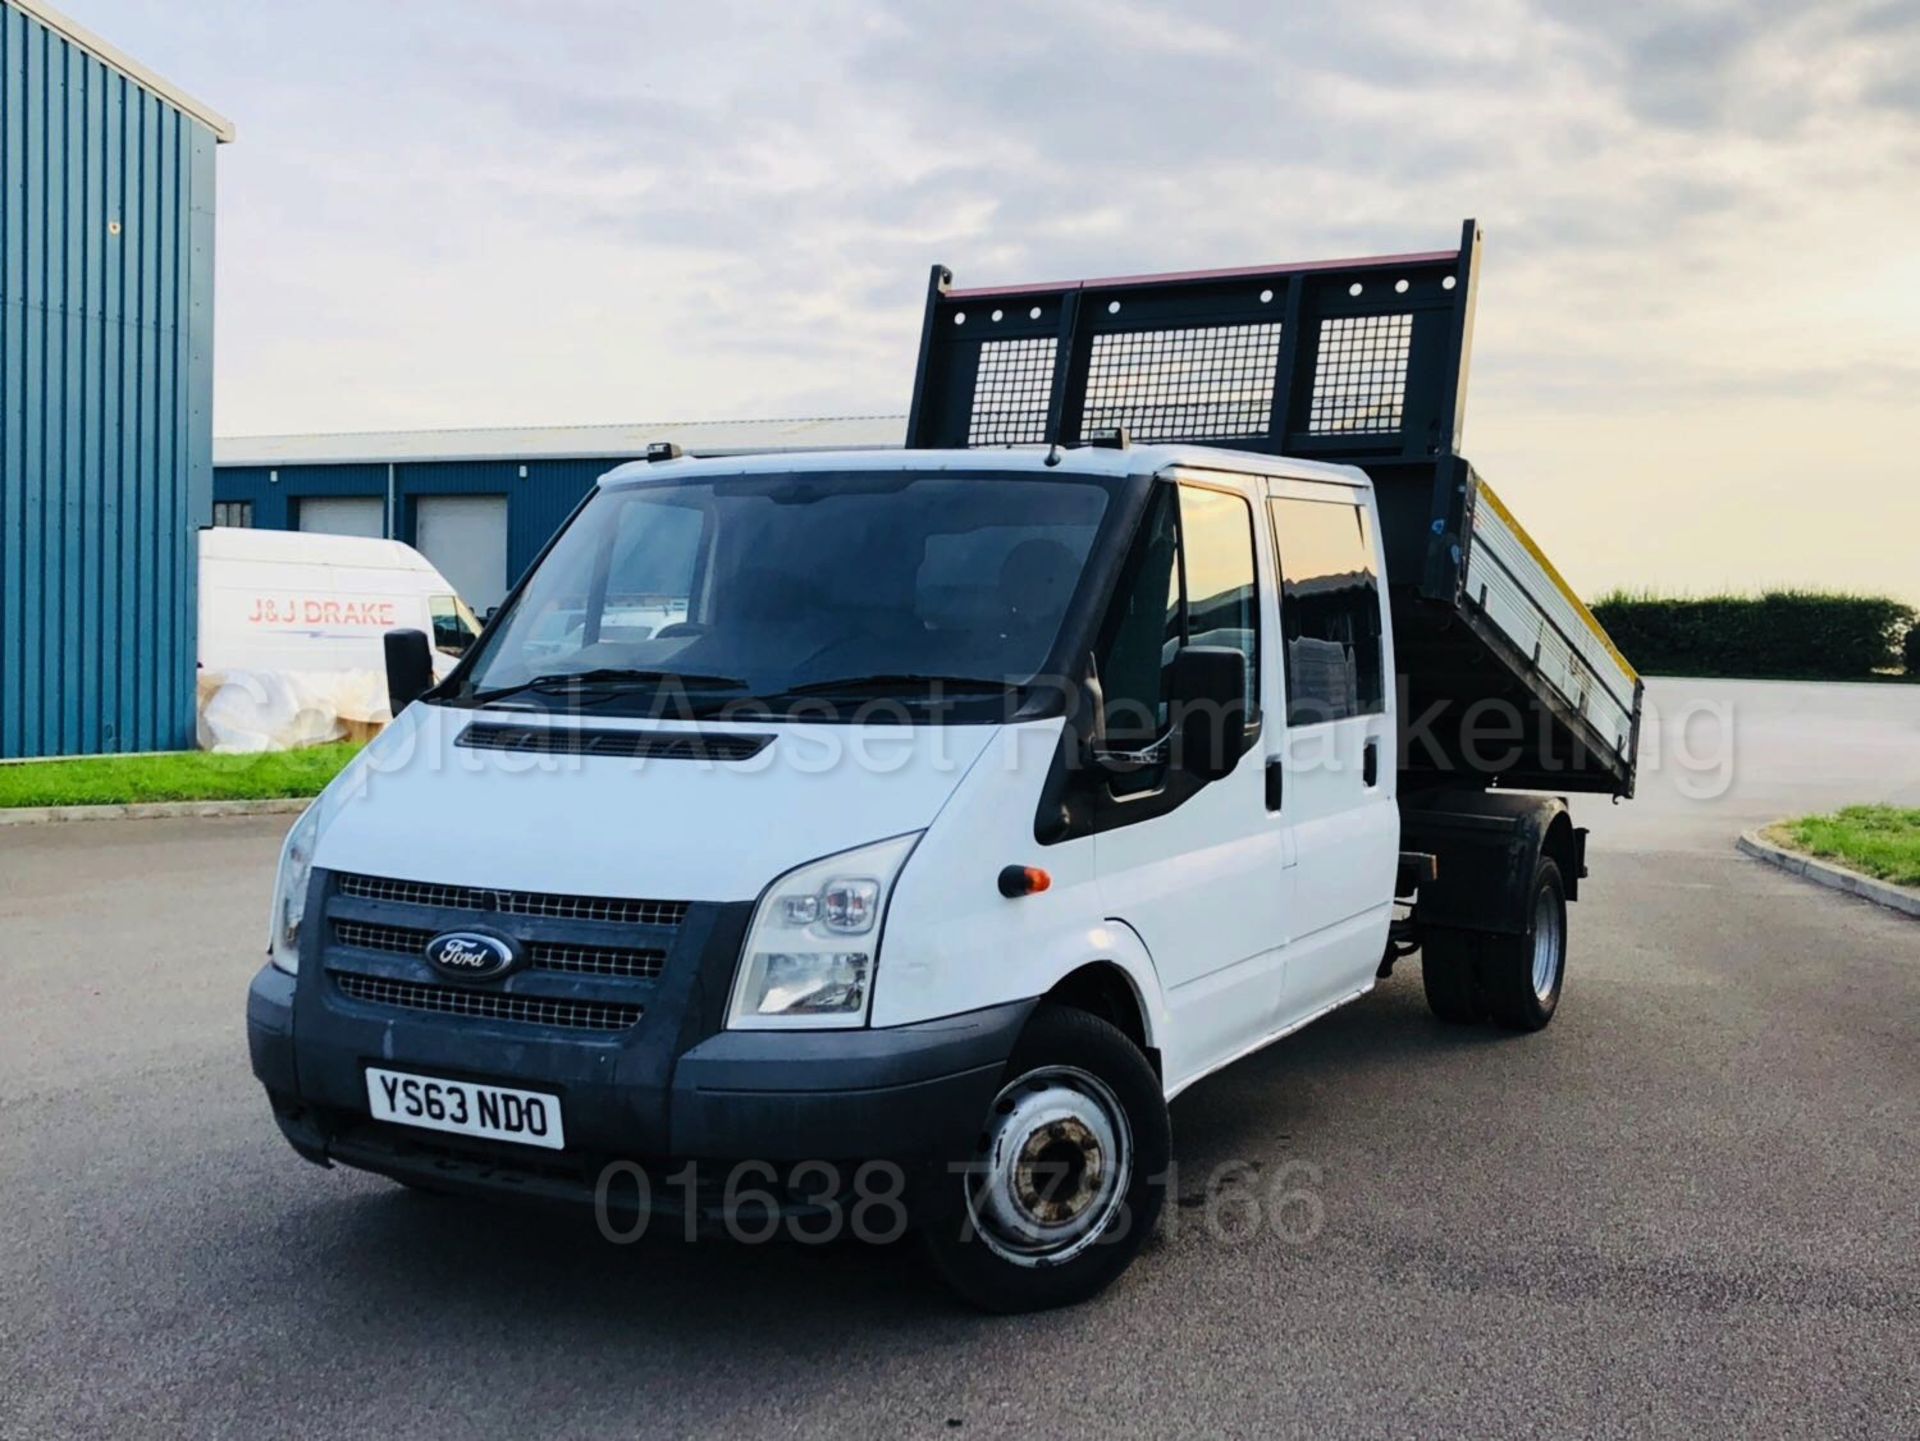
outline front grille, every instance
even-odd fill
[[[686,902],[622,899],[517,891],[407,881],[342,872],[337,881],[340,894],[356,898],[453,909],[488,911],[544,918],[604,922],[632,925],[677,926],[688,911]]]
[[[618,1032],[638,1024],[644,1013],[642,1006],[609,1002],[568,1000],[463,989],[401,981],[346,972],[332,972],[337,986],[349,999],[404,1009],[589,1031]]]
[[[666,953],[656,949],[600,947],[558,942],[535,942],[528,945],[529,965],[535,969],[600,976],[651,979],[660,976]],[[438,932],[433,930],[335,918],[331,923],[335,941],[344,947],[420,957],[427,942]]]
[[[657,950],[627,950],[560,943],[535,943],[532,948],[531,963],[535,968],[579,974],[649,979],[659,977],[664,963],[665,953]]]

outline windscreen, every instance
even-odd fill
[[[658,480],[601,490],[557,541],[463,679],[467,700],[523,693],[596,691],[595,705],[621,706],[665,689],[690,700],[696,712],[753,699],[777,711],[800,697],[923,701],[935,681],[945,695],[1002,695],[1043,671],[1108,508],[1108,491],[1097,480],[914,472],[812,472]]]

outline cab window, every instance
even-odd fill
[[[1281,617],[1289,726],[1304,726],[1381,713],[1386,708],[1379,583],[1368,511],[1346,500],[1275,497],[1269,503],[1282,583]]]
[[[1258,696],[1258,656],[1256,576],[1252,509],[1241,496],[1184,484],[1180,489],[1183,564],[1186,598],[1183,644],[1213,646],[1239,650],[1247,660],[1248,702],[1250,716]]]
[[[429,596],[428,603],[435,649],[449,656],[462,656],[480,630],[479,623],[465,603],[456,596],[448,594]]]
[[[1108,748],[1115,751],[1146,751],[1165,739],[1170,722],[1167,674],[1177,652],[1185,645],[1223,646],[1240,650],[1248,659],[1249,714],[1258,694],[1258,607],[1252,509],[1244,497],[1181,483],[1157,487],[1096,654],[1102,688]],[[1164,764],[1151,764],[1114,784],[1116,794],[1153,788],[1163,779]]]

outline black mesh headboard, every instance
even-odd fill
[[[1267,267],[982,289],[954,289],[950,271],[935,265],[929,287],[907,442],[913,448],[1075,443],[1095,432],[1125,425],[1135,442],[1194,441],[1250,450],[1347,461],[1422,459],[1454,453],[1463,415],[1481,231],[1468,219],[1457,250]]]

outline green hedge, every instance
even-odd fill
[[[1907,631],[1904,642],[1903,651],[1906,672],[1909,678],[1920,679],[1920,621],[1916,621]]]
[[[1904,635],[1909,673],[1920,674],[1915,658],[1916,611],[1888,597],[1800,591],[1774,591],[1755,596],[1674,597],[1616,592],[1597,601],[1591,608],[1627,659],[1641,672],[1763,678],[1863,679],[1901,664],[1900,646]]]

